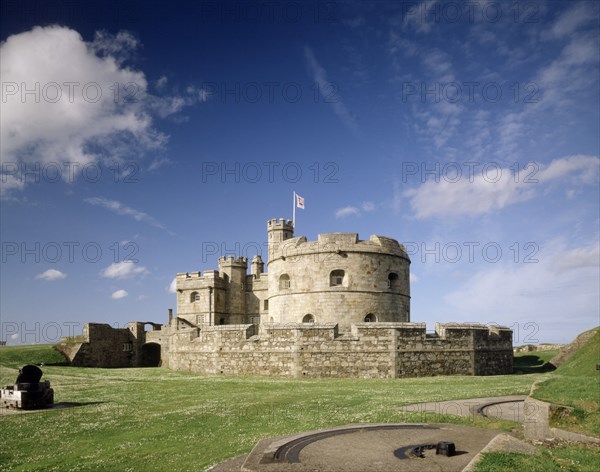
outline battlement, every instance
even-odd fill
[[[247,268],[248,261],[246,257],[241,256],[236,258],[233,256],[221,256],[218,260],[219,267],[230,266],[234,267]]]
[[[169,367],[176,370],[191,370],[206,374],[295,376],[300,377],[338,377],[391,378],[442,375],[481,375],[508,374],[512,372],[512,332],[507,328],[468,324],[437,324],[435,336],[427,336],[425,323],[370,322],[353,324],[351,333],[339,333],[337,323],[263,323],[257,331],[255,325],[204,326],[196,339],[171,338]]]
[[[215,270],[207,270],[203,272],[185,272],[177,273],[176,276],[177,280],[197,279],[201,279],[212,280],[220,278],[219,272]]]
[[[282,229],[290,231],[293,231],[294,227],[292,221],[284,218],[279,218],[281,219],[272,219],[267,222],[267,229],[268,231],[278,229]]]
[[[394,239],[376,235],[371,235],[369,240],[360,240],[358,233],[323,233],[318,235],[317,241],[308,241],[305,236],[299,236],[279,242],[274,248],[273,256],[276,257],[281,254],[290,257],[296,255],[310,254],[332,252],[354,252],[371,253],[388,254],[401,257],[408,260],[409,258],[404,246]]]

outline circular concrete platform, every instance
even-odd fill
[[[238,472],[242,471],[271,472],[296,471],[300,472],[333,471],[346,472],[383,471],[461,471],[501,432],[491,430],[448,424],[364,424],[346,426],[260,441],[248,456],[239,456],[208,469],[212,472]],[[442,441],[454,442],[456,453],[450,457],[436,453],[436,445]]]

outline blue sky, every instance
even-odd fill
[[[87,320],[122,325],[131,320],[165,321],[167,309],[176,305],[171,283],[176,272],[214,269],[222,252],[251,257],[262,247],[265,260],[266,220],[291,216],[293,190],[305,198],[306,208],[297,212],[297,234],[313,239],[322,232],[358,232],[363,240],[376,233],[403,241],[411,254],[412,321],[425,321],[431,331],[436,320],[505,324],[515,329],[515,342],[568,342],[580,332],[599,324],[599,15],[597,2],[439,2],[410,2],[3,2],[1,20],[1,237],[0,338],[12,343],[55,342],[60,335],[77,334]]]

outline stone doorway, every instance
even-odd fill
[[[156,343],[147,343],[142,346],[142,358],[141,367],[159,367],[161,364],[161,348],[160,344]]]

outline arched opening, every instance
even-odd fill
[[[343,270],[333,270],[330,274],[330,286],[341,286],[345,285],[345,271]]]
[[[365,316],[364,321],[365,322],[377,322],[377,317],[373,313],[369,313]]]
[[[190,294],[190,302],[192,303],[200,301],[200,296],[199,292],[195,291]]]
[[[391,272],[388,276],[388,288],[394,289],[399,287],[399,277],[397,273]]]
[[[311,314],[307,314],[303,317],[302,322],[305,323],[314,323],[315,321],[315,319],[313,315]]]
[[[291,283],[290,278],[288,274],[282,274],[279,279],[279,288],[280,290],[284,289],[288,289],[291,287]]]
[[[156,343],[147,343],[142,346],[142,350],[141,355],[142,355],[141,364],[142,367],[159,367],[161,364],[161,348],[160,344]]]

